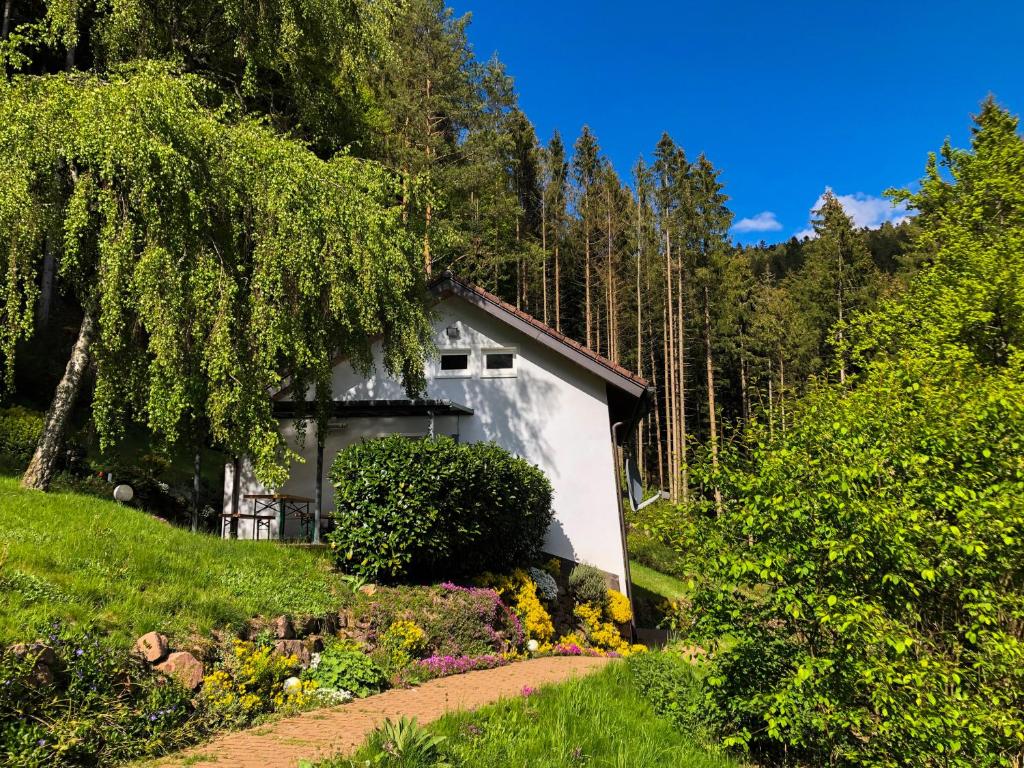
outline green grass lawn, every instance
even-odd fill
[[[664,618],[664,606],[666,602],[682,597],[688,591],[685,584],[678,578],[662,573],[635,561],[630,560],[630,571],[634,606],[637,624],[641,627],[656,628]]]
[[[644,565],[630,561],[630,571],[633,585],[655,595],[668,599],[676,599],[683,596],[688,591],[684,582],[677,578],[657,571]]]
[[[629,666],[618,661],[592,676],[545,688],[535,694],[502,701],[474,712],[449,714],[427,727],[430,733],[446,738],[441,747],[446,762],[455,768],[565,768],[569,766],[612,768],[739,768],[736,762],[692,741],[667,720],[657,715],[634,687]],[[351,758],[341,758],[321,764],[320,768],[355,768],[374,758],[374,749],[368,745]],[[390,760],[380,764],[397,768],[419,768],[432,762]]]
[[[286,547],[269,542],[229,541],[176,528],[135,509],[85,495],[70,493],[42,493],[20,489],[17,478],[0,476],[0,644],[33,638],[53,618],[94,624],[127,642],[155,628],[181,640],[193,633],[206,635],[215,627],[237,626],[253,616],[321,612],[342,604],[345,593],[325,551]]]

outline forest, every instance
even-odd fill
[[[161,6],[5,0],[3,60],[9,71],[64,74],[92,72],[121,89],[138,88],[146,77],[161,99],[163,82],[188,91],[199,107],[258,117],[261,124],[326,160],[337,154],[375,162],[359,172],[372,176],[378,166],[395,173],[392,192],[400,201],[401,223],[416,245],[403,245],[402,286],[450,269],[650,381],[656,406],[640,428],[638,462],[649,483],[684,501],[689,494],[688,466],[698,447],[716,452],[755,418],[785,430],[788,406],[811,378],[843,381],[852,368],[844,331],[851,315],[901,288],[917,262],[906,253],[912,223],[858,232],[835,198],[827,194],[813,226],[818,236],[771,246],[737,247],[730,238],[729,196],[710,157],[687,155],[684,142],[665,134],[655,147],[639,148],[637,164],[626,172],[613,168],[587,125],[574,137],[539,137],[519,106],[513,80],[498,59],[478,60],[467,37],[469,17],[458,17],[439,0],[380,3],[274,3],[257,16],[237,12],[232,3],[193,4],[171,12]],[[238,446],[223,403],[214,411],[208,385],[175,390],[141,369],[132,386],[155,393],[146,404],[136,400],[135,417],[172,441],[197,442],[268,456],[268,413],[252,414],[265,443]],[[81,281],[50,247],[41,266],[39,323],[45,325],[58,283]],[[165,368],[195,354],[196,340],[181,335],[147,351]],[[26,301],[6,319],[6,358],[10,360],[28,325]],[[325,376],[310,353],[301,361],[280,336],[274,353],[312,380]],[[182,302],[206,302],[197,312],[215,329],[218,300],[181,285]],[[392,360],[397,370],[409,369],[418,330],[415,325]],[[310,345],[307,319],[291,324],[290,345]],[[165,222],[197,211],[170,210],[184,201],[164,198],[146,204],[166,208]],[[120,385],[101,376],[97,396],[108,401]],[[8,291],[34,291],[9,272]],[[104,404],[99,421],[113,420],[113,408]],[[285,303],[313,299],[294,290]],[[213,362],[196,360],[183,367],[195,371]],[[64,81],[72,88],[88,86],[80,77]],[[121,358],[137,359],[120,339]],[[408,298],[379,296],[381,306]],[[215,165],[228,158],[190,158]],[[123,179],[150,169],[143,162]],[[176,180],[200,187],[208,180]],[[235,368],[235,381],[252,375]],[[411,270],[414,253],[422,270]]]

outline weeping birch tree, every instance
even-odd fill
[[[32,336],[44,242],[48,236],[60,247],[59,278],[84,310],[78,337],[46,419],[44,433],[22,483],[46,490],[54,471],[58,449],[87,366],[95,366],[94,419],[103,445],[116,440],[127,419],[140,420],[173,445],[203,422],[212,441],[233,452],[250,454],[261,480],[273,486],[282,480],[292,456],[279,438],[269,393],[288,370],[299,393],[312,389],[320,401],[328,399],[332,359],[343,353],[364,369],[371,364],[370,338],[383,337],[385,367],[412,391],[420,390],[428,327],[424,312],[420,244],[401,223],[401,182],[377,165],[341,154],[324,161],[301,142],[284,138],[259,120],[235,114],[205,80],[150,63],[111,77],[72,73],[41,77],[17,76],[0,84],[0,259],[4,272],[0,319],[0,352],[6,384],[13,382],[18,341]]]

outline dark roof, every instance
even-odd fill
[[[386,416],[455,415],[473,415],[473,409],[447,399],[410,399],[408,400],[358,400],[334,401],[330,402],[331,416],[343,418]],[[315,403],[301,403],[279,400],[274,403],[274,415],[279,418],[295,418],[301,410],[308,415],[309,409],[315,407]]]
[[[431,284],[430,289],[437,297],[457,296],[480,308],[489,314],[503,321],[549,348],[597,375],[607,383],[637,398],[645,397],[650,384],[641,377],[545,324],[539,320],[483,289],[450,273],[446,272]]]

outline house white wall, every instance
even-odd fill
[[[426,398],[450,399],[475,410],[471,416],[438,416],[435,422],[436,434],[456,435],[463,442],[492,441],[543,469],[553,484],[554,521],[547,534],[544,551],[579,562],[588,562],[617,577],[621,586],[626,582],[605,381],[465,301],[452,296],[434,309],[434,341],[440,350],[469,350],[471,375],[457,378],[439,378],[439,359],[428,362]],[[331,461],[340,449],[359,440],[395,433],[428,434],[429,417],[376,418],[342,419],[332,425],[325,440],[323,493],[325,510],[333,510],[333,491],[327,478]],[[345,361],[336,367],[332,386],[336,400],[405,399],[402,383],[384,374],[379,343],[375,348],[376,372],[364,378]],[[304,445],[298,443],[292,423],[282,423],[283,435],[306,462],[293,466],[290,480],[280,492],[312,497],[315,491],[316,443],[315,426],[310,423]],[[516,376],[491,378],[482,375],[483,350],[510,349],[517,351]],[[265,492],[243,463],[240,494]],[[233,477],[229,464],[225,479],[225,509],[230,509]],[[242,520],[239,527],[239,537],[250,538],[249,521]],[[459,328],[459,339],[449,339],[448,327]],[[251,501],[240,499],[242,512],[251,512]]]

